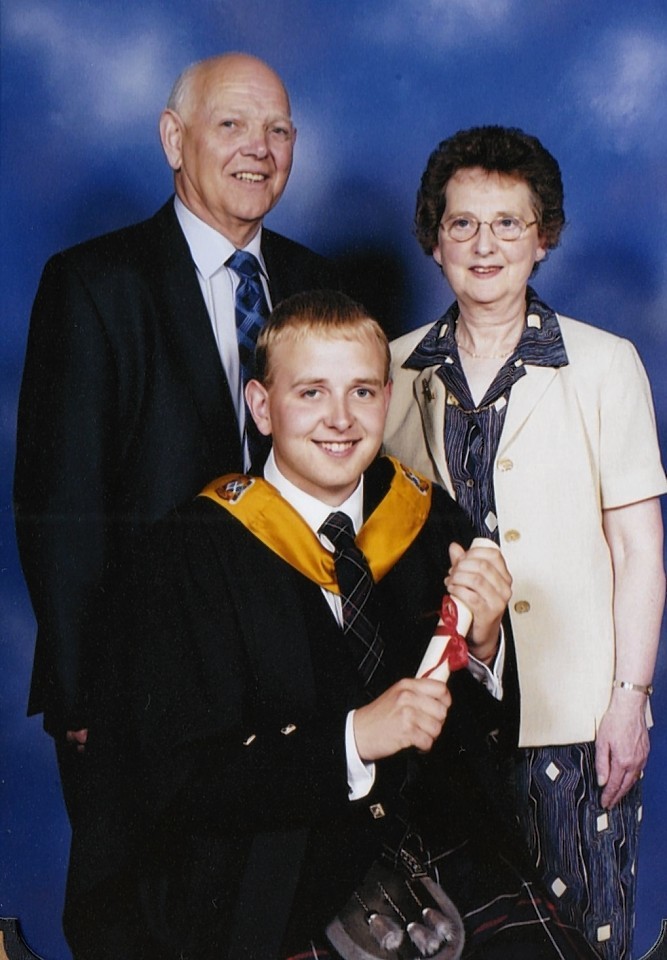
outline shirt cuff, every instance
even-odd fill
[[[359,755],[354,734],[353,721],[355,711],[351,710],[347,715],[345,731],[345,741],[347,764],[347,775],[349,791],[349,799],[352,801],[364,798],[369,794],[374,784],[375,776],[375,764],[363,762]]]
[[[502,678],[504,667],[506,646],[504,631],[501,625],[498,650],[492,665],[487,665],[469,653],[468,669],[474,678],[483,684],[494,698],[503,700],[503,685]]]

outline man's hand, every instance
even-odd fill
[[[466,551],[458,544],[451,544],[449,550],[452,565],[444,583],[450,595],[464,602],[473,613],[473,622],[468,638],[470,651],[478,660],[489,661],[496,654],[501,620],[511,595],[512,579],[501,552],[487,547],[473,547]]]
[[[646,699],[643,694],[625,690],[614,690],[610,705],[600,724],[596,740],[595,762],[598,785],[603,788],[601,796],[601,805],[606,808],[614,807],[627,793],[639,778],[647,761],[649,750],[649,737],[645,719]]]
[[[362,760],[367,763],[391,756],[409,747],[414,747],[423,752],[429,752],[441,731],[452,699],[446,684],[436,680],[407,678],[398,682],[369,704],[357,709],[354,715],[354,732],[358,753]]]
[[[76,751],[82,754],[85,750],[85,745],[87,741],[88,733],[88,729],[80,729],[78,730],[68,730],[66,733],[66,741],[76,746]]]

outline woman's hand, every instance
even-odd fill
[[[630,690],[614,690],[609,708],[601,721],[596,739],[595,763],[598,785],[603,788],[600,801],[603,807],[610,808],[616,805],[627,793],[640,777],[648,759],[649,749],[649,736],[646,723],[646,697],[641,693]]]

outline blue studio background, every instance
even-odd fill
[[[282,202],[267,221],[272,227],[348,264],[364,262],[376,280],[365,292],[392,335],[438,317],[449,298],[435,265],[421,253],[410,232],[415,191],[428,155],[440,139],[460,128],[489,121],[519,126],[539,136],[563,166],[568,224],[562,243],[537,276],[536,289],[557,309],[632,338],[639,348],[653,385],[663,447],[667,452],[667,257],[667,16],[663,0],[479,0],[236,0],[200,0],[192,5],[170,0],[2,0],[2,317],[0,557],[0,916],[19,916],[28,944],[47,960],[67,960],[69,954],[59,929],[69,836],[50,740],[42,732],[39,718],[25,718],[35,627],[17,559],[11,514],[11,478],[17,396],[30,308],[44,262],[55,250],[151,214],[171,192],[171,177],[157,138],[157,119],[176,74],[190,61],[231,49],[247,50],[268,60],[286,79],[299,132],[293,174]],[[641,956],[656,939],[667,910],[667,647],[663,644],[655,680],[653,749],[646,778],[635,955]]]

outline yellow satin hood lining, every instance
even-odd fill
[[[200,495],[209,498],[232,514],[255,536],[271,550],[308,578],[330,592],[339,593],[332,554],[322,544],[297,511],[264,479],[232,474],[217,479],[207,486]],[[388,492],[361,528],[355,540],[367,559],[375,582],[379,581],[396,563],[416,538],[423,526],[430,511],[432,490],[430,482],[409,470],[393,457],[388,457],[394,467],[394,475]]]

